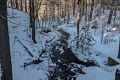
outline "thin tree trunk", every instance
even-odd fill
[[[93,12],[94,6],[94,0],[92,0],[91,8],[89,17],[89,21],[93,20],[92,19]]]
[[[25,11],[28,12],[27,7],[27,1],[25,0]]]
[[[87,0],[85,0],[85,21],[87,21]]]
[[[78,6],[77,19],[77,35],[79,38],[79,30],[81,17],[81,5],[80,4],[81,0],[78,1]]]
[[[82,16],[84,16],[85,10],[84,11],[85,7],[85,0],[83,0],[82,3]]]
[[[64,11],[64,24],[66,21],[66,14],[67,4],[67,0],[65,0]]]
[[[112,0],[111,8],[108,19],[107,24],[111,24],[111,22],[114,10],[114,0]]]
[[[21,0],[20,6],[21,12],[23,9],[23,1]]]
[[[112,16],[114,11],[112,7],[112,9],[110,11],[108,19],[107,24],[111,24]]]
[[[19,9],[18,2],[19,1],[15,0],[15,6],[18,10]]]
[[[76,0],[73,0],[73,17],[75,15],[76,3],[75,4]]]
[[[34,43],[36,43],[35,36],[35,9],[34,0],[31,1],[31,0],[30,1],[30,5],[29,3],[30,7],[29,5],[30,9],[30,26],[32,29],[32,39]]]
[[[118,53],[118,57],[120,60],[120,39],[119,41],[119,46]]]
[[[12,8],[13,6],[13,0],[10,0],[11,6]]]

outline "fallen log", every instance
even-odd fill
[[[111,57],[108,57],[108,60],[107,65],[112,66],[118,65],[119,63],[120,62],[116,60]]]

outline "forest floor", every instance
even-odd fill
[[[27,13],[12,9],[8,9],[8,15],[9,29],[10,43],[11,55],[12,59],[13,75],[14,80],[48,80],[48,74],[49,66],[53,65],[55,64],[52,64],[49,56],[47,55],[51,54],[49,52],[50,45],[54,43],[56,41],[62,36],[60,32],[58,30],[62,29],[63,30],[68,33],[69,33],[69,37],[67,40],[68,45],[78,58],[78,59],[83,60],[83,61],[87,59],[93,60],[100,66],[83,67],[82,70],[86,73],[84,74],[77,74],[76,76],[77,80],[115,80],[115,73],[116,69],[120,67],[120,64],[114,66],[110,66],[106,65],[107,63],[108,57],[110,57],[117,61],[118,62],[120,62],[120,59],[117,58],[118,52],[119,36],[119,32],[116,27],[110,27],[110,30],[112,31],[104,33],[103,37],[105,37],[107,36],[107,44],[101,43],[101,38],[102,24],[105,25],[107,14],[108,16],[107,12],[103,14],[100,15],[103,15],[99,18],[97,18],[97,17],[93,20],[97,22],[97,24],[98,28],[95,30],[93,29],[90,31],[95,41],[93,43],[94,45],[90,48],[89,53],[89,54],[86,53],[85,55],[81,54],[81,52],[79,48],[75,48],[75,43],[74,41],[77,34],[76,31],[76,26],[74,23],[77,21],[73,18],[72,18],[69,24],[61,23],[61,24],[56,26],[53,28],[49,28],[50,30],[50,32],[42,32],[41,28],[36,28],[36,36],[37,44],[34,44],[31,39],[30,37],[29,22],[29,17]],[[43,61],[38,64],[29,64],[31,61],[37,58],[39,59],[40,53],[41,55],[44,50],[46,50],[47,52],[42,55],[40,59],[41,61]],[[84,21],[81,21],[81,26],[83,26],[88,23],[84,23]],[[117,21],[116,19],[116,22],[120,20],[119,17]],[[104,43],[104,39],[106,38],[102,38]],[[26,63],[28,63],[27,67],[26,64]],[[120,13],[119,11],[118,14]]]

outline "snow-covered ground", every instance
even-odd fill
[[[28,34],[29,30],[28,32],[29,24],[29,18],[27,14],[28,13],[17,11],[19,10],[13,10],[12,12],[12,9],[8,9],[9,16],[7,17],[9,17],[8,22],[9,20],[9,27],[10,41],[10,45],[12,46],[10,46],[12,58],[13,75],[13,80],[47,80],[46,77],[47,77],[46,74],[48,62],[44,61],[43,63],[37,65],[33,65],[29,66],[26,68],[24,68],[22,67],[26,61],[31,60],[32,57],[30,56],[28,52],[26,52],[26,50],[21,43],[24,44],[33,55],[35,57],[36,57],[42,48],[42,44],[45,44],[40,42],[45,42],[43,41],[39,42],[39,44],[33,44],[31,39],[28,37],[29,33]],[[41,37],[42,39],[42,36],[38,36]],[[13,22],[15,23],[12,23]]]
[[[41,33],[39,28],[38,28],[36,33],[37,39],[37,44],[34,44],[31,39],[30,36],[29,21],[29,17],[27,13],[12,9],[9,8],[8,11],[8,23],[9,27],[10,45],[12,59],[13,75],[13,80],[48,80],[48,76],[47,78],[50,62],[50,58],[49,57],[45,57],[49,54],[49,52],[43,55],[41,59],[44,61],[42,63],[29,65],[25,67],[24,68],[24,63],[29,62],[32,60],[36,59],[34,58],[40,58],[38,57],[42,52],[42,50],[49,48],[49,44],[51,43],[45,43],[52,40],[53,42],[58,39],[61,35],[55,30],[58,29],[62,29],[69,33],[70,35],[69,39],[68,40],[69,46],[72,47],[73,50],[76,54],[80,59],[85,58],[80,52],[79,50],[74,49],[74,42],[70,42],[75,38],[76,34],[76,26],[74,25],[75,19],[71,19],[73,20],[69,23],[71,24],[62,24],[57,26],[56,29],[51,29],[51,32],[47,33]],[[90,58],[95,60],[100,66],[98,68],[97,66],[91,67],[84,67],[83,70],[86,74],[78,74],[77,76],[77,80],[115,80],[115,73],[116,69],[120,67],[120,65],[112,66],[111,67],[106,65],[107,59],[109,57],[111,57],[118,60],[120,63],[120,60],[118,59],[117,59],[118,51],[119,35],[118,31],[116,31],[109,33],[111,39],[114,39],[114,41],[104,44],[102,43],[101,45],[101,33],[102,25],[100,25],[105,23],[106,16],[101,16],[101,18],[100,19],[96,18],[94,19],[98,22],[98,26],[99,28],[95,31],[91,31],[95,40],[95,45],[90,49],[91,55],[89,56]],[[29,54],[32,53],[32,56]]]
[[[120,68],[120,64],[115,66],[108,66],[104,64],[107,64],[108,58],[109,57],[110,57],[119,62],[120,62],[120,59],[117,58],[118,54],[119,42],[119,31],[115,31],[111,32],[108,34],[106,35],[110,35],[109,38],[114,40],[111,42],[105,43],[107,44],[101,43],[101,37],[102,25],[100,24],[105,24],[104,18],[105,19],[106,19],[106,15],[104,15],[99,19],[97,21],[98,25],[98,29],[97,29],[94,34],[94,30],[92,31],[94,39],[95,39],[95,45],[92,46],[90,51],[91,53],[91,55],[86,57],[87,56],[82,56],[79,50],[74,50],[74,46],[73,49],[74,53],[75,52],[79,59],[91,58],[97,62],[100,66],[101,67],[87,67],[83,68],[83,71],[87,74],[82,74],[78,75],[77,80],[115,80],[115,75],[116,69],[119,69]],[[77,34],[76,32],[76,30],[77,32],[76,27],[69,27],[69,25],[60,25],[62,26],[58,26],[62,28],[67,32],[70,33],[71,37],[70,36],[68,43],[69,41],[69,44],[73,46],[74,45],[74,41],[72,44],[71,41],[75,36]],[[107,32],[104,33],[104,34],[105,35]],[[104,35],[103,37],[105,38]]]

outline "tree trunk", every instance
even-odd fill
[[[112,16],[114,11],[112,7],[112,9],[110,11],[107,24],[111,24]]]
[[[13,0],[10,0],[11,6],[12,8],[13,6]]]
[[[87,0],[85,0],[85,21],[87,21]]]
[[[1,66],[3,72],[2,73],[2,79],[0,80],[12,80],[12,72],[11,59],[10,52],[9,37],[8,33],[7,18],[7,0],[0,0],[0,52]]]
[[[69,7],[69,2],[67,2],[67,10],[66,8],[67,12],[66,16],[67,18],[67,24],[69,24],[70,18],[70,13],[69,9],[70,5]]]
[[[78,6],[77,19],[77,35],[79,38],[79,30],[81,17],[81,5],[80,4],[81,0],[78,1]]]
[[[111,22],[114,10],[114,0],[112,0],[111,8],[108,19],[107,24],[111,24]]]
[[[117,68],[115,75],[115,80],[120,80],[120,70],[118,69]]]
[[[22,12],[23,10],[23,1],[21,0],[20,4],[20,8]]]
[[[78,5],[77,9],[78,7],[77,14],[77,41],[76,45],[77,43],[77,49],[79,46],[79,37],[80,31],[79,33],[80,27],[81,15],[81,0],[78,0]]]
[[[85,12],[84,7],[85,9],[85,0],[82,0],[82,16],[84,16]]]
[[[89,21],[93,20],[92,19],[93,12],[94,6],[94,0],[92,0],[91,9],[89,17]]]
[[[66,14],[67,4],[67,0],[65,0],[64,11],[64,24],[66,21]]]
[[[27,12],[28,11],[27,8],[27,1],[25,0],[25,11]]]
[[[119,41],[119,46],[118,53],[118,57],[120,60],[120,39]]]
[[[18,10],[19,9],[18,2],[19,1],[15,0],[15,6]]]
[[[76,0],[73,0],[73,17],[75,14],[76,4]]]
[[[34,43],[36,43],[35,36],[35,9],[34,0],[31,1],[31,0],[30,1],[30,7],[29,5],[30,9],[30,26],[32,29],[32,39]]]

